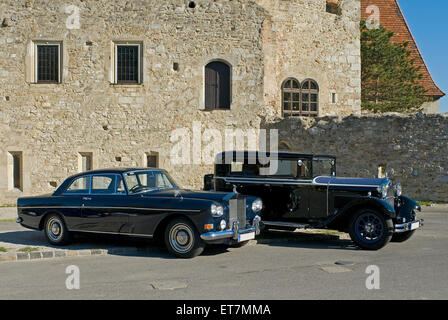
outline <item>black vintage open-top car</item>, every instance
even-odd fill
[[[178,257],[189,258],[200,254],[206,244],[224,243],[230,245],[241,245],[254,238],[259,232],[259,213],[263,207],[260,198],[224,192],[205,192],[180,189],[166,171],[157,169],[111,169],[86,172],[69,177],[53,194],[35,197],[20,197],[17,202],[18,212],[17,222],[25,227],[44,231],[49,242],[54,245],[62,245],[68,242],[71,234],[76,232],[87,233],[120,235],[149,238],[160,238],[164,240],[169,251]]]
[[[349,233],[353,241],[361,248],[375,250],[382,248],[390,241],[402,242],[410,238],[416,229],[423,225],[423,220],[417,219],[416,214],[421,208],[417,202],[401,194],[400,184],[393,186],[388,178],[344,178],[336,177],[336,158],[331,156],[318,156],[286,152],[261,154],[257,152],[238,152],[234,151],[217,154],[214,175],[204,176],[205,190],[228,191],[235,190],[242,194],[260,197],[263,201],[264,207],[261,213],[262,223],[266,229],[280,229],[293,230],[301,228],[333,229]]]

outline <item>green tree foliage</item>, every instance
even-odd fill
[[[362,109],[377,112],[414,112],[420,110],[422,104],[425,100],[424,94],[426,89],[417,81],[423,77],[419,71],[419,67],[415,66],[415,59],[410,58],[411,53],[408,49],[409,43],[392,43],[393,32],[387,31],[382,25],[377,29],[368,29],[364,20],[361,27],[362,91]]]

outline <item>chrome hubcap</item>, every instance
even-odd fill
[[[62,235],[62,226],[60,221],[56,218],[52,218],[48,223],[47,228],[48,234],[51,239],[55,240],[59,240]]]
[[[181,253],[185,253],[191,250],[193,246],[193,232],[189,226],[184,224],[177,224],[171,228],[169,235],[170,242],[172,247],[176,252]]]

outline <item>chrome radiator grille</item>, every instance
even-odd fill
[[[239,227],[241,228],[245,228],[247,223],[246,218],[246,198],[240,197],[242,198],[238,198],[230,199],[229,204],[229,222],[230,226],[232,226],[234,221],[238,221],[239,223]]]

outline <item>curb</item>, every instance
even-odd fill
[[[48,259],[55,258],[69,258],[74,257],[97,256],[103,256],[115,254],[120,254],[142,252],[140,253],[149,252],[154,252],[154,248],[113,248],[111,249],[94,249],[72,250],[49,250],[29,252],[21,252],[0,254],[0,262],[17,261],[31,261]]]

